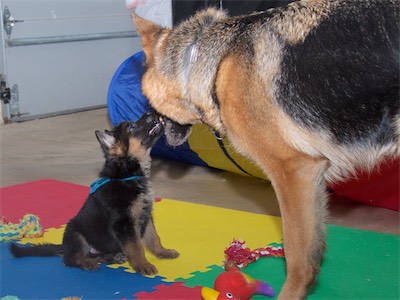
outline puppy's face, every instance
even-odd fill
[[[163,133],[164,131],[164,127],[160,120],[160,118],[155,112],[146,112],[137,122],[123,122],[110,131],[106,129],[104,132],[98,131],[95,132],[97,138],[101,146],[106,157],[131,158],[135,158],[140,161],[146,159],[149,155],[152,147]]]

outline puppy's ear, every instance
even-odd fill
[[[136,13],[132,12],[131,15],[132,19],[137,31],[140,35],[143,49],[146,55],[146,58],[149,59],[152,57],[152,50],[154,43],[156,40],[158,35],[162,32],[163,29],[164,28],[149,20],[147,20],[137,15]]]
[[[111,132],[107,130],[103,131],[105,132],[99,131],[95,131],[95,134],[99,142],[103,149],[107,150],[114,146],[115,142],[115,139]]]

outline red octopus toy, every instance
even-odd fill
[[[205,300],[223,300],[227,299],[242,300],[247,300],[256,295],[264,295],[270,297],[274,297],[275,293],[273,288],[266,283],[252,278],[240,271],[235,262],[231,261],[227,261],[225,265],[225,272],[221,273],[216,279],[214,283],[214,289],[203,287],[201,291],[202,298]]]

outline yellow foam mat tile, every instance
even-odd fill
[[[246,241],[246,246],[252,249],[263,247],[271,243],[282,243],[282,227],[280,218],[228,209],[214,207],[167,199],[163,199],[155,205],[154,214],[155,225],[163,244],[167,248],[172,248],[180,252],[180,257],[173,260],[160,260],[148,253],[147,259],[156,266],[159,271],[159,276],[165,277],[165,281],[174,281],[177,277],[186,279],[192,277],[195,271],[206,272],[211,265],[221,265],[224,259],[224,250],[229,246],[233,239],[242,239]],[[127,264],[122,266],[128,268]]]
[[[65,225],[63,225],[58,228],[49,228],[44,231],[44,235],[42,237],[31,239],[33,238],[24,238],[20,240],[21,245],[22,244],[26,244],[28,243],[33,244],[48,243],[61,244],[62,242],[63,234],[65,229]]]
[[[165,277],[164,281],[171,282],[178,278],[186,279],[192,277],[194,272],[207,272],[209,266],[222,264],[224,259],[224,250],[229,246],[233,239],[241,239],[246,241],[246,246],[252,249],[264,247],[270,243],[282,243],[282,232],[281,219],[277,217],[203,205],[168,199],[163,200],[154,204],[154,217],[155,225],[164,247],[177,250],[181,255],[176,259],[170,260],[159,259],[150,253],[146,253],[148,260],[157,267],[159,272],[158,276]],[[35,244],[46,242],[58,244],[62,242],[62,236],[66,225],[59,228],[48,228],[43,237],[32,239],[21,239],[22,244],[30,243]],[[120,265],[110,265],[111,268],[125,268],[127,272],[134,272],[127,263]]]

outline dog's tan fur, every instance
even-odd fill
[[[290,44],[295,44],[303,41],[311,30],[318,26],[323,19],[327,17],[332,10],[339,4],[339,1],[328,1],[304,0],[301,2],[294,2],[289,4],[290,9],[282,15],[278,14],[270,20],[272,28]]]
[[[301,242],[303,249],[314,249],[313,245],[320,244],[323,238],[324,228],[319,229],[321,236],[305,238],[298,232],[315,232],[314,224],[322,224],[325,217],[325,209],[318,207],[317,200],[323,206],[325,201],[320,199],[327,195],[317,195],[320,191],[321,175],[327,165],[325,160],[310,158],[292,147],[286,140],[282,126],[285,119],[273,102],[273,98],[262,107],[253,102],[244,100],[265,95],[254,95],[260,91],[255,86],[259,80],[248,80],[250,71],[244,66],[240,66],[241,62],[233,57],[228,57],[221,64],[217,80],[217,92],[221,105],[221,117],[230,141],[239,152],[256,162],[270,178],[280,203],[282,213],[285,242],[285,250],[287,261],[288,275],[293,276],[293,280],[288,277],[287,281],[292,284],[287,289],[300,291],[300,287],[309,285],[320,267],[309,262],[320,261],[323,248],[317,248],[309,252],[310,258],[306,256],[300,258],[295,255]],[[253,128],[269,128],[251,136],[247,134]],[[306,276],[300,276],[298,268],[302,265],[301,272]],[[247,104],[247,109],[243,110],[243,102]],[[269,119],[262,116],[276,116]],[[228,116],[237,116],[232,119]],[[287,189],[288,185],[293,189]],[[231,76],[234,71],[235,76]]]
[[[350,1],[334,0],[304,0],[266,13],[255,13],[249,16],[229,17],[223,12],[211,9],[199,13],[172,30],[159,27],[133,14],[134,23],[141,36],[146,57],[146,71],[143,77],[143,91],[158,112],[181,124],[195,124],[203,122],[219,132],[226,135],[236,150],[257,164],[269,177],[277,195],[281,208],[287,269],[287,279],[280,295],[280,299],[297,299],[305,297],[307,288],[314,280],[319,271],[325,245],[324,240],[327,196],[325,182],[344,178],[360,167],[369,169],[384,158],[399,156],[399,116],[396,116],[397,132],[392,141],[384,145],[372,141],[368,143],[337,143],[332,133],[327,130],[303,126],[289,115],[277,100],[282,88],[276,84],[283,77],[282,62],[286,54],[285,47],[303,43],[316,28],[325,21],[341,6],[351,14],[357,15],[360,11],[380,4],[370,0],[354,4]],[[387,3],[395,8],[398,3],[392,1]]]

